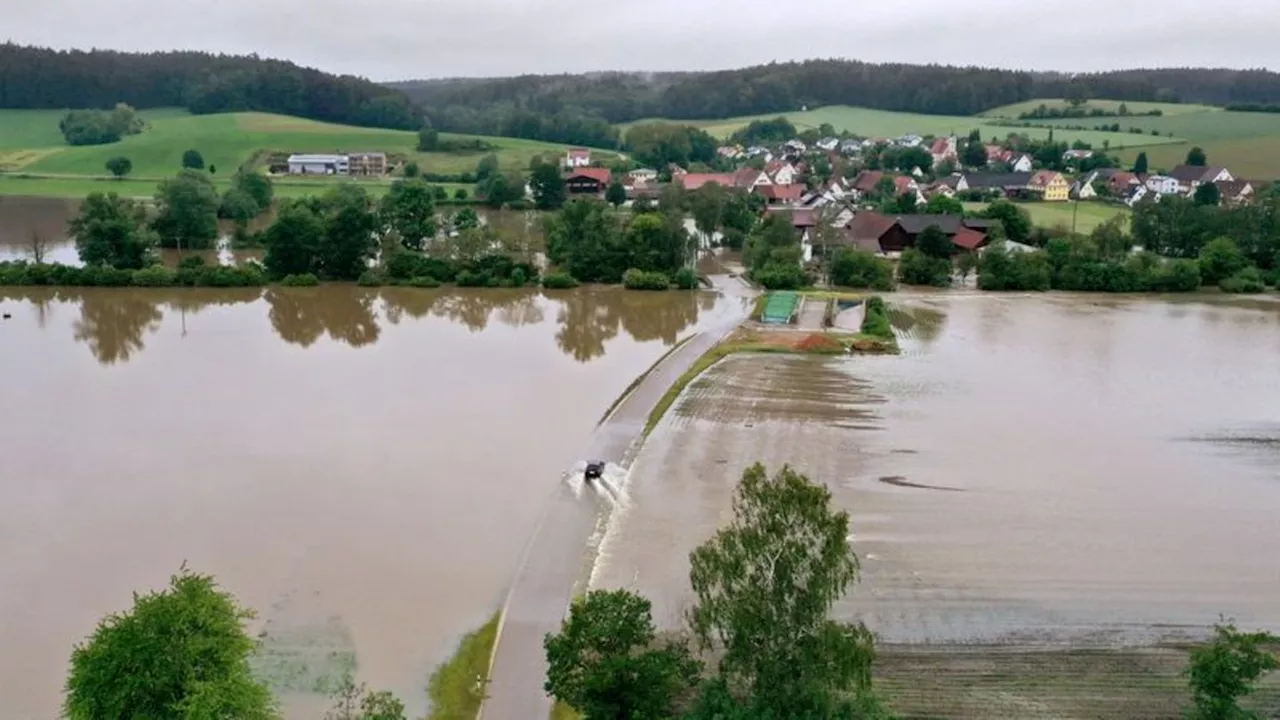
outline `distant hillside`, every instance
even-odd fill
[[[284,61],[245,56],[213,55],[199,52],[129,53],[109,51],[62,51],[0,43],[0,109],[109,108],[121,101],[138,108],[183,107],[196,114],[250,111],[272,112],[331,122],[372,127],[415,130],[421,125],[421,111],[403,93],[358,77],[333,75]]]
[[[461,124],[491,122],[515,108],[547,116],[570,111],[618,124],[642,118],[709,119],[792,111],[805,106],[850,105],[885,110],[944,115],[974,115],[990,109],[1034,99],[1068,97],[1076,87],[1088,97],[1116,100],[1210,104],[1280,102],[1280,74],[1263,70],[1203,69],[1138,69],[1076,75],[988,68],[898,64],[877,64],[848,60],[812,60],[803,62],[774,63],[730,71],[674,73],[601,73],[501,78],[412,81],[390,84],[424,105],[432,119],[448,129],[462,131]]]

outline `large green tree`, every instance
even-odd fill
[[[319,202],[324,230],[317,251],[317,259],[322,275],[335,280],[355,280],[368,269],[368,262],[376,253],[375,231],[378,223],[369,194],[362,188],[353,184],[344,184],[328,192]]]
[[[623,246],[621,225],[616,214],[607,204],[591,199],[576,199],[567,203],[561,211],[548,217],[546,224],[547,251],[550,261],[580,281],[617,283],[628,266],[629,254]]]
[[[192,149],[187,149],[182,156],[182,168],[186,169],[199,170],[205,169],[205,161],[202,155],[198,150]]]
[[[194,574],[185,570],[171,578],[168,589],[134,596],[133,609],[104,618],[89,639],[73,649],[66,687],[65,714],[71,720],[100,720],[106,718],[169,718],[191,720],[263,720],[276,717],[275,704],[267,688],[250,677],[248,660],[256,645],[243,626],[253,614],[239,605],[230,594],[220,589],[211,577]]]
[[[1136,157],[1132,170],[1135,174],[1144,174],[1148,172],[1149,168],[1149,162],[1147,154],[1145,151],[1140,151]]]
[[[567,197],[565,183],[557,166],[553,162],[539,161],[533,165],[530,180],[530,184],[536,209],[547,211],[558,210],[565,202]]]
[[[1191,166],[1204,167],[1207,163],[1207,157],[1205,152],[1200,146],[1194,146],[1188,152],[1185,161],[1187,165]]]
[[[692,192],[687,193],[686,200],[696,228],[703,238],[709,240],[720,228],[725,213],[728,192],[719,183],[705,183]]]
[[[1280,638],[1266,633],[1249,633],[1239,631],[1234,624],[1226,623],[1215,626],[1215,634],[1211,642],[1192,650],[1190,664],[1186,672],[1193,694],[1194,707],[1189,715],[1194,720],[1254,720],[1263,717],[1257,713],[1240,707],[1239,700],[1253,692],[1257,681],[1265,675],[1280,668],[1280,658],[1265,646],[1280,644]]]
[[[1000,221],[1007,239],[1020,243],[1025,243],[1029,241],[1031,235],[1032,225],[1029,214],[1023,209],[1008,200],[995,200],[980,214],[986,218]]]
[[[674,703],[696,683],[701,667],[683,644],[658,642],[648,600],[625,590],[607,591],[596,590],[574,604],[559,633],[546,635],[544,643],[548,665],[546,692],[575,709],[587,720],[658,720],[672,717]]]
[[[436,235],[438,228],[435,199],[431,187],[424,181],[418,178],[394,181],[387,195],[383,197],[380,206],[380,219],[383,227],[397,234],[403,246],[409,250],[422,251],[427,241]]]
[[[132,163],[130,159],[119,155],[108,160],[105,165],[106,169],[117,179],[121,179],[127,175],[132,171]]]
[[[232,178],[233,187],[244,192],[252,197],[260,212],[267,210],[271,206],[274,196],[274,187],[272,181],[263,174],[247,170],[240,170]]]
[[[1221,237],[1207,243],[1200,252],[1198,259],[1202,281],[1206,285],[1215,285],[1238,272],[1248,266],[1249,262],[1233,239],[1226,237]]]
[[[849,545],[849,515],[832,507],[831,492],[786,466],[771,477],[758,463],[744,472],[733,501],[733,520],[691,554],[691,584],[697,599],[689,614],[690,628],[703,648],[715,650],[720,657],[719,670],[726,686],[740,693],[739,701],[757,713],[751,717],[837,717],[848,710],[850,695],[869,699],[875,639],[864,625],[835,622],[830,617],[831,607],[858,578],[858,561]]]
[[[139,269],[152,264],[155,239],[146,224],[146,210],[142,205],[113,193],[91,193],[82,204],[78,215],[69,222],[69,232],[75,239],[78,254],[84,264],[92,266],[108,266],[124,269]]]
[[[277,278],[293,274],[315,273],[319,270],[317,256],[321,237],[325,231],[323,222],[310,203],[299,201],[284,201],[276,219],[264,234],[264,244],[266,248],[264,263],[270,275]]]
[[[152,224],[159,238],[162,247],[183,249],[207,249],[213,247],[218,237],[217,219],[220,200],[209,176],[199,170],[183,170],[174,178],[164,181],[160,186],[156,196],[157,213]]]

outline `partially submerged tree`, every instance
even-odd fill
[[[436,202],[431,189],[424,180],[416,178],[394,181],[388,194],[382,198],[379,209],[381,223],[386,230],[395,232],[406,249],[422,251],[428,241],[436,235],[438,228],[436,213]]]
[[[771,477],[759,463],[745,471],[733,502],[734,519],[691,555],[691,581],[697,600],[689,615],[691,629],[703,648],[720,651],[720,673],[726,687],[743,693],[738,702],[763,717],[836,717],[851,705],[851,695],[869,702],[875,639],[864,625],[835,622],[828,617],[832,606],[858,578],[858,561],[849,545],[849,514],[833,510],[830,492],[787,466]]]
[[[659,643],[652,620],[650,601],[625,590],[593,591],[574,604],[559,633],[543,639],[549,668],[545,688],[550,695],[574,708],[587,720],[659,719],[671,717],[675,701],[692,688],[698,679],[700,666],[682,643]]]
[[[1209,644],[1193,649],[1190,654],[1190,665],[1186,671],[1193,694],[1194,707],[1189,716],[1195,720],[1252,720],[1262,716],[1239,706],[1239,700],[1253,692],[1257,681],[1266,674],[1280,668],[1280,660],[1273,651],[1267,650],[1264,646],[1280,643],[1280,638],[1263,632],[1249,633],[1239,631],[1233,623],[1216,624],[1214,638]]]
[[[159,237],[161,246],[181,249],[206,249],[212,247],[218,237],[217,217],[220,204],[220,200],[209,177],[198,170],[183,170],[177,177],[164,181],[156,194],[157,214],[151,224]]]
[[[389,691],[370,691],[364,683],[357,685],[351,677],[347,676],[338,690],[333,695],[336,704],[325,714],[323,720],[406,720],[405,705]]]
[[[235,598],[218,587],[212,577],[194,574],[184,569],[171,578],[168,589],[135,596],[132,610],[107,616],[87,641],[75,647],[71,657],[71,668],[66,685],[65,714],[71,720],[99,720],[103,718],[182,718],[192,720],[265,720],[276,717],[275,703],[266,687],[251,677],[248,660],[256,645],[243,626],[253,613],[237,604]]]
[[[69,223],[70,234],[75,237],[78,254],[84,264],[92,266],[105,265],[121,269],[138,269],[148,266],[153,260],[154,235],[146,228],[146,209],[140,204],[112,193],[91,193],[82,204],[79,215]]]

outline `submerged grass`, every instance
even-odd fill
[[[563,702],[557,701],[554,705],[550,714],[550,720],[582,720],[582,716],[574,709]]]
[[[501,614],[496,613],[485,625],[462,638],[454,655],[435,670],[428,681],[428,694],[431,704],[431,711],[426,720],[475,720],[486,694],[491,659]]]

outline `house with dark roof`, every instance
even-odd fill
[[[1194,166],[1183,164],[1176,167],[1167,175],[1177,181],[1179,191],[1185,194],[1193,192],[1196,187],[1205,183],[1228,182],[1235,179],[1224,166]]]
[[[1244,180],[1233,180],[1229,181],[1218,181],[1214,183],[1219,192],[1220,202],[1225,205],[1237,205],[1245,203],[1252,199],[1254,191],[1252,184]]]
[[[588,194],[601,195],[607,190],[612,181],[612,175],[610,170],[605,168],[581,167],[572,170],[565,176],[565,185],[567,193],[573,195],[584,195]]]
[[[946,234],[957,248],[972,251],[984,246],[988,241],[988,231],[992,224],[990,220],[967,219],[957,215],[937,214],[917,214],[890,216],[870,211],[857,213],[845,229],[847,242],[855,247],[880,254],[896,253],[915,246],[918,236],[930,227],[936,227]]]
[[[963,174],[957,181],[955,188],[958,192],[970,190],[983,190],[1002,193],[1007,196],[1022,196],[1028,194],[1033,173],[1027,172],[997,173],[993,172],[969,172]]]

